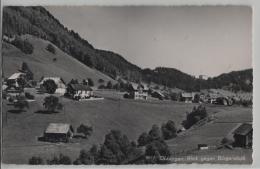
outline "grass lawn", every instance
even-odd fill
[[[23,112],[13,113],[13,106],[8,104],[4,99],[3,106],[3,163],[15,163],[17,164],[28,163],[28,159],[33,156],[40,156],[45,159],[49,159],[56,154],[61,153],[69,155],[73,161],[78,155],[81,149],[87,149],[94,144],[98,144],[103,143],[105,135],[112,129],[118,129],[128,136],[130,140],[136,140],[142,132],[150,130],[153,124],[161,125],[163,123],[173,119],[178,126],[184,119],[187,112],[191,111],[196,104],[189,104],[167,101],[141,101],[122,99],[111,94],[111,97],[107,97],[103,100],[82,102],[74,101],[63,97],[59,97],[65,108],[58,113],[48,114],[34,113],[39,110],[43,110],[42,102],[46,95],[36,95],[36,102],[30,102],[30,108]],[[183,150],[196,147],[201,141],[214,144],[225,135],[228,130],[233,128],[236,123],[216,123],[214,124],[209,124],[193,131],[189,131],[184,136],[168,141],[170,147],[172,151]],[[66,144],[62,143],[58,144],[43,142],[38,141],[37,138],[42,135],[45,129],[49,123],[54,123],[56,122],[71,123],[75,130],[81,123],[93,126],[94,131],[91,137],[86,140],[75,140],[71,143]],[[224,114],[241,112],[240,114],[251,117],[253,115],[250,108],[216,106],[206,105],[207,109],[210,114],[220,115],[219,119],[224,118]]]

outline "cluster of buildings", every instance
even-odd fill
[[[66,84],[62,78],[58,77],[44,77],[38,82],[36,82],[36,86],[33,87],[37,88],[40,91],[46,91],[43,84],[48,80],[53,80],[57,87],[55,91],[55,94],[61,95],[65,95],[73,99],[77,100],[84,99],[88,99],[92,97],[94,97],[93,90],[88,84]],[[4,82],[2,89],[7,93],[8,97],[13,97],[20,96],[23,92],[23,88],[27,86],[26,85],[28,82],[24,73],[14,73],[6,80]]]

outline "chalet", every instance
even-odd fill
[[[66,94],[70,97],[77,100],[82,99],[87,99],[93,96],[93,92],[92,88],[86,85],[80,84],[68,84]]]
[[[148,96],[148,90],[149,90],[147,86],[143,84],[141,84],[131,83],[130,86],[129,98],[136,99],[147,100]]]
[[[7,80],[7,84],[10,88],[12,86],[18,88],[20,87],[19,80],[25,80],[25,74],[20,72],[19,73],[15,73],[10,76]]]
[[[43,88],[42,86],[45,81],[49,80],[53,80],[57,86],[57,88],[55,92],[55,93],[59,94],[63,94],[62,95],[66,92],[66,87],[65,83],[62,78],[58,77],[45,77],[41,80],[40,85],[40,87]]]
[[[45,141],[56,142],[68,142],[73,136],[74,131],[71,125],[70,124],[62,123],[50,123],[47,127],[44,133],[44,135],[43,137]]]
[[[186,103],[192,103],[192,102],[194,99],[195,94],[194,93],[190,93],[184,92],[186,93],[181,93],[181,97],[180,100]]]
[[[234,145],[238,147],[242,147],[247,148],[252,146],[252,139],[253,131],[252,124],[244,123],[242,124],[233,132],[234,136]]]

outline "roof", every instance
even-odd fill
[[[163,93],[161,91],[157,90],[154,90],[153,88],[152,92],[154,92],[158,94],[163,97],[165,97]]]
[[[71,89],[78,90],[89,91],[93,91],[92,88],[86,85],[80,84],[71,84],[69,85],[73,88]]]
[[[70,124],[62,123],[50,123],[47,128],[46,127],[45,133],[66,133],[70,130],[71,126]]]
[[[140,89],[140,87],[144,90],[148,90],[148,89],[147,85],[143,84],[139,84],[131,82],[131,84],[134,90],[136,90]]]
[[[24,75],[24,73],[22,73],[18,72],[20,73],[15,73],[11,75],[8,79],[11,80],[17,79],[22,75]]]
[[[182,93],[181,96],[185,98],[193,97],[193,94],[191,93]]]
[[[253,130],[252,125],[253,124],[244,123],[240,125],[233,133],[239,135],[246,135],[251,131]]]

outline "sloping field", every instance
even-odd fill
[[[62,97],[61,100],[65,106],[63,110],[59,113],[53,114],[48,114],[34,113],[37,111],[43,109],[42,105],[42,101],[44,97],[40,95],[36,97],[37,102],[30,102],[30,109],[20,113],[16,113],[8,111],[14,109],[12,105],[8,105],[5,101],[3,105],[4,111],[3,115],[4,123],[3,143],[4,163],[27,163],[29,158],[33,155],[39,155],[45,158],[48,158],[55,153],[62,152],[65,154],[70,155],[74,160],[82,148],[88,148],[93,144],[98,144],[103,142],[105,134],[106,134],[112,129],[118,129],[125,133],[132,140],[137,140],[138,137],[142,132],[150,130],[152,125],[155,124],[160,125],[168,120],[173,120],[179,125],[185,116],[185,112],[189,111],[193,108],[194,104],[190,104],[156,101],[145,101],[123,100],[110,98],[99,101],[88,101],[82,102],[72,101]],[[94,129],[93,135],[87,140],[74,140],[76,143],[64,144],[56,144],[41,142],[37,141],[37,137],[41,136],[44,130],[50,122],[66,122],[71,123],[74,128],[78,127],[82,123],[92,125]]]
[[[215,117],[215,121],[212,122],[198,128],[195,128],[188,131],[183,135],[171,140],[167,141],[172,153],[176,153],[176,158],[178,157],[189,156],[194,155],[201,158],[205,157],[212,157],[217,158],[217,156],[238,156],[244,153],[246,160],[237,162],[233,160],[229,161],[219,160],[221,161],[215,160],[211,160],[211,162],[220,163],[242,163],[244,164],[252,162],[251,154],[252,156],[252,151],[248,149],[232,150],[225,149],[217,150],[201,151],[197,151],[198,144],[206,144],[209,146],[216,146],[220,145],[221,141],[224,137],[229,136],[241,123],[245,123],[252,122],[252,108],[247,108],[236,106],[229,107],[225,106],[207,105],[207,110],[212,111]],[[191,160],[188,162],[200,162],[195,160]]]
[[[114,80],[100,72],[96,70],[90,68],[84,65],[75,59],[65,53],[58,48],[54,44],[56,51],[55,55],[47,51],[46,47],[50,42],[34,37],[30,35],[24,35],[23,38],[28,39],[34,47],[34,52],[30,55],[25,54],[18,49],[14,46],[8,43],[4,42],[3,45],[3,67],[4,77],[8,77],[19,69],[21,68],[22,62],[26,62],[34,74],[35,80],[39,80],[42,76],[58,76],[63,78],[67,82],[71,80],[72,78],[80,80],[90,78],[97,84],[98,79],[102,79],[106,81],[114,81]],[[56,57],[56,61],[52,60]]]
[[[13,111],[13,106],[4,101],[3,106],[3,161],[6,163],[27,163],[29,158],[36,155],[47,159],[51,158],[54,154],[63,153],[70,156],[73,161],[78,155],[80,150],[84,148],[88,149],[93,144],[101,144],[104,140],[104,136],[112,129],[119,129],[128,136],[130,140],[136,140],[141,133],[150,129],[153,124],[160,125],[168,120],[173,120],[178,125],[182,122],[185,117],[187,112],[191,111],[195,104],[189,104],[167,101],[141,101],[120,99],[107,91],[105,100],[95,101],[85,101],[79,102],[60,97],[60,101],[64,104],[64,108],[60,113],[48,114],[34,113],[39,110],[43,110],[42,104],[43,100],[46,95],[36,95],[36,102],[31,102],[29,110],[19,113]],[[172,152],[187,151],[196,148],[198,144],[202,143],[212,145],[218,144],[220,140],[234,128],[240,122],[246,118],[249,120],[252,119],[252,113],[250,108],[221,106],[211,105],[206,105],[207,111],[215,116],[217,120],[216,123],[210,123],[201,127],[187,131],[183,136],[167,141]],[[64,122],[72,124],[75,130],[81,123],[92,125],[94,129],[93,135],[88,140],[73,139],[73,143],[63,144],[62,143],[56,144],[37,141],[37,138],[41,136],[47,126],[51,122]],[[223,119],[231,121],[223,123]]]

